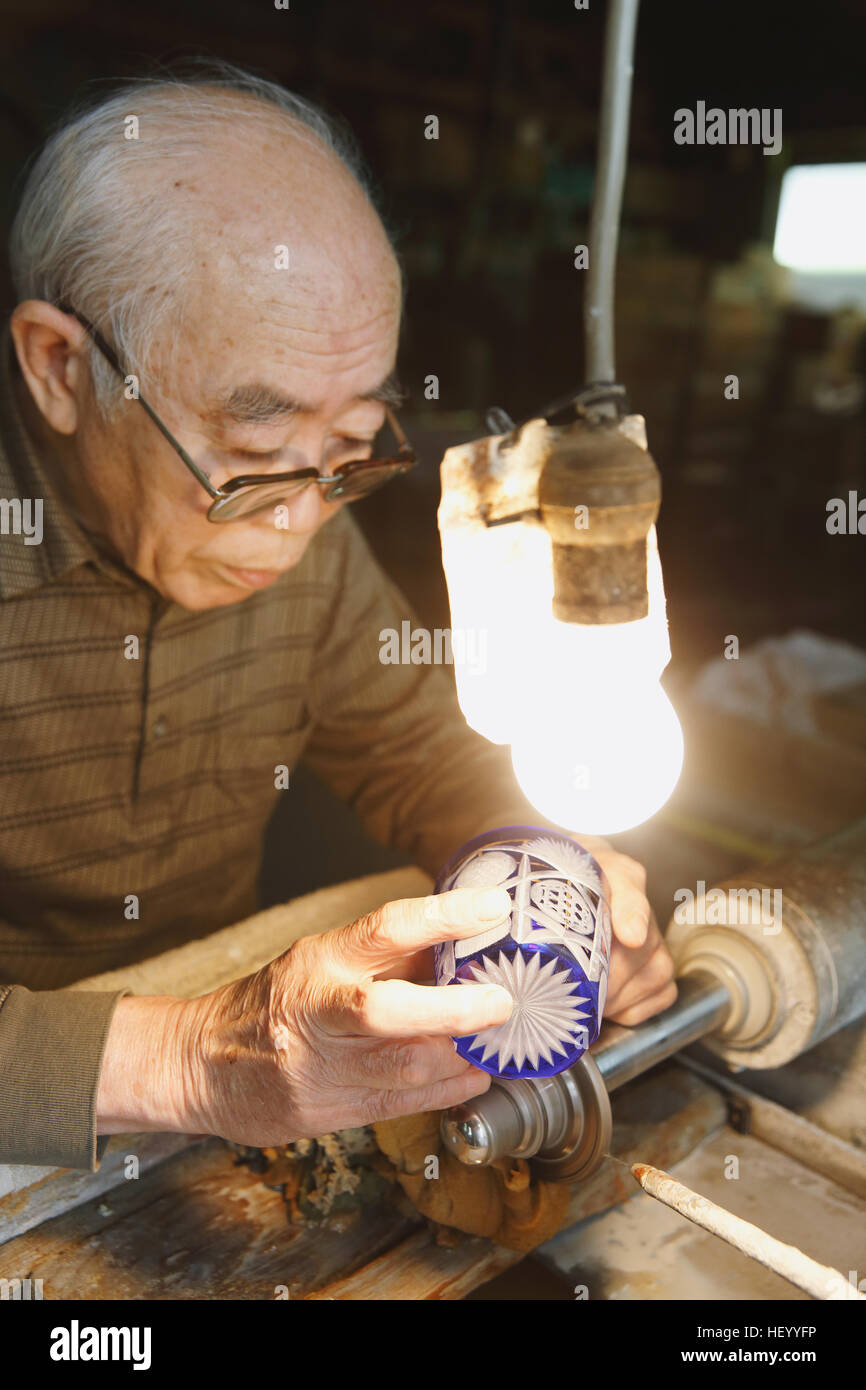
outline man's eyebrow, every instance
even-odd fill
[[[393,409],[399,408],[405,401],[406,393],[399,381],[396,371],[391,371],[381,383],[371,391],[362,395],[360,399],[380,402]]]
[[[235,388],[227,396],[217,403],[217,414],[231,418],[233,422],[245,424],[272,423],[299,414],[310,414],[315,412],[313,407],[261,383],[253,383]],[[376,387],[358,396],[357,400],[380,402],[395,409],[403,403],[406,394],[400,385],[396,372],[392,371]]]
[[[300,402],[263,384],[253,383],[235,388],[225,397],[216,403],[216,414],[226,416],[236,423],[268,423],[303,412],[304,408]]]

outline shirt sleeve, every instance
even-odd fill
[[[381,569],[356,525],[343,513],[330,524],[343,521],[347,529],[342,578],[327,634],[316,655],[308,698],[314,727],[304,755],[309,767],[354,809],[373,838],[400,849],[434,876],[461,842],[496,826],[523,824],[549,826],[524,797],[514,777],[508,749],[493,745],[468,727],[458,706],[451,669],[435,665],[385,664],[379,659],[387,629],[400,634],[402,622],[418,623],[407,600]]]
[[[128,991],[101,993],[70,990],[33,992],[17,984],[0,986],[0,1163],[97,1170],[108,1138],[96,1138],[96,1100],[103,1055],[111,1019],[118,1000]]]

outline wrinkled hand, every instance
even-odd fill
[[[251,1146],[270,1146],[388,1118],[447,1108],[487,1091],[491,1078],[459,1057],[449,1035],[468,1035],[506,1020],[513,1006],[510,994],[495,986],[466,984],[438,987],[414,983],[433,944],[474,934],[509,914],[512,903],[505,889],[462,890],[389,904],[346,927],[298,940],[284,954],[255,973],[196,1001],[196,1058],[187,1105],[198,1130]]]
[[[636,1024],[669,1007],[677,998],[673,963],[645,894],[646,874],[642,864],[615,850],[605,839],[575,833],[574,838],[597,859],[610,883],[613,935],[608,992],[604,1012],[604,1018],[628,1026]]]

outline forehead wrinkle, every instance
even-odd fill
[[[257,320],[263,327],[273,329],[281,334],[290,333],[316,338],[328,337],[340,345],[335,349],[341,352],[344,341],[349,351],[353,348],[356,340],[375,333],[383,321],[397,320],[396,306],[389,306],[358,324],[348,327],[337,327],[335,323],[326,323],[320,327],[312,323],[300,323],[293,317],[299,306],[289,304],[280,305],[272,300],[266,309],[262,310]],[[336,305],[333,318],[342,317],[343,305]],[[317,306],[320,310],[318,316],[320,320],[327,315],[321,311],[321,306]]]

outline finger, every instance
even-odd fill
[[[606,1017],[613,1017],[611,1010],[622,1010],[638,1004],[644,999],[667,987],[674,977],[674,968],[671,956],[663,942],[660,942],[649,958],[620,988],[611,989],[606,1012]]]
[[[422,1034],[464,1036],[504,1022],[510,1016],[514,1001],[509,993],[497,986],[468,983],[438,987],[418,985],[399,980],[385,980],[336,990],[322,1025],[331,1031],[353,1036],[404,1037]]]
[[[671,981],[665,988],[633,1005],[624,1009],[616,1009],[614,1013],[606,1015],[613,1021],[624,1026],[634,1026],[668,1008],[676,1001],[678,992],[676,981]]]
[[[364,1104],[364,1118],[360,1123],[371,1123],[380,1120],[402,1116],[447,1109],[486,1092],[491,1084],[491,1076],[471,1066],[465,1075],[424,1087],[397,1091],[382,1091],[371,1095]]]
[[[634,948],[623,945],[617,938],[612,943],[607,997],[611,998],[617,993],[647,964],[662,941],[661,935],[653,920],[647,937],[642,946]]]
[[[645,873],[640,865],[624,856],[617,856],[617,864],[605,869],[611,886],[610,908],[614,935],[625,945],[634,948],[642,946],[646,940],[652,920],[652,912],[644,891]]]
[[[335,1080],[340,1084],[384,1090],[417,1089],[465,1075],[471,1066],[457,1052],[450,1037],[415,1037],[375,1040],[354,1038],[338,1040],[349,1045],[343,1048],[338,1045],[328,1059]]]
[[[510,896],[503,887],[475,889],[458,889],[424,898],[401,900],[387,904],[350,925],[329,933],[320,940],[327,943],[337,961],[350,970],[376,974],[405,956],[444,941],[476,934],[506,920],[512,908]]]

